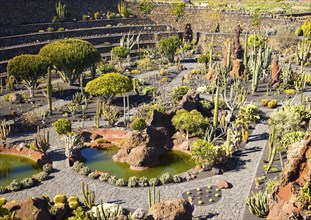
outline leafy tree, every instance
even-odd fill
[[[185,9],[186,4],[183,2],[176,2],[174,3],[173,3],[170,9],[170,14],[174,16],[175,18],[176,23],[180,17],[181,18],[183,15],[184,17]]]
[[[159,46],[160,52],[165,54],[170,61],[173,62],[174,60],[174,55],[176,51],[181,45],[181,40],[176,36],[169,36],[171,37],[163,38],[159,41]]]
[[[71,85],[79,78],[83,71],[100,61],[100,55],[96,48],[90,43],[86,41],[77,39],[70,38],[50,43],[46,45],[40,50],[39,54],[45,57],[47,57],[54,66],[59,72],[63,80]]]
[[[129,53],[129,50],[125,47],[121,46],[117,46],[113,48],[112,47],[111,54],[112,59],[117,60],[115,61],[119,62],[119,66],[121,69],[121,62],[123,62],[127,57]]]
[[[193,134],[197,134],[201,132],[202,130],[206,125],[208,121],[208,119],[203,117],[201,113],[196,110],[193,110],[189,112],[183,109],[177,111],[176,115],[172,118],[172,123],[177,130],[181,131],[186,133],[186,137],[187,141],[189,137],[189,133]]]
[[[23,84],[28,88],[30,93],[30,97],[33,97],[35,88],[38,86],[38,79],[46,74],[49,66],[49,64],[48,60],[43,57],[38,55],[25,54],[14,57],[10,60],[7,67],[8,74],[14,76],[14,77],[22,79]]]
[[[118,95],[131,91],[133,88],[132,80],[128,77],[119,73],[107,73],[87,83],[85,90],[87,92],[94,96],[99,96],[105,100],[105,102],[109,104],[113,98],[117,95]]]
[[[209,164],[213,164],[218,162],[225,158],[226,157],[226,153],[225,149],[221,146],[215,146],[214,144],[202,139],[197,139],[193,144],[191,149],[192,157],[196,162],[196,163],[201,164],[205,167]]]

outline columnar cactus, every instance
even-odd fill
[[[95,192],[91,190],[90,191],[87,183],[86,185],[83,181],[82,183],[82,189],[83,199],[85,206],[86,206],[90,209],[94,206],[95,202]]]
[[[304,64],[307,60],[308,59],[311,47],[311,43],[310,41],[302,40],[302,42],[298,42],[297,48],[296,49],[296,53],[297,61],[300,63],[301,67],[301,74],[303,71],[303,66]]]
[[[11,130],[10,125],[7,126],[6,121],[7,120],[3,120],[1,123],[0,128],[0,138],[2,142],[2,143],[5,147],[6,143],[7,145],[6,140]]]
[[[214,105],[215,103],[214,112],[213,125],[214,129],[216,129],[218,125],[218,121],[219,107],[219,86],[217,86],[215,98],[215,102]]]
[[[34,147],[34,148],[39,150],[45,153],[49,148],[50,145],[49,140],[49,131],[45,132],[44,128],[43,130],[43,134],[41,134],[41,131],[38,125],[37,130],[37,132],[34,138],[34,143],[33,141]]]

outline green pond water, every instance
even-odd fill
[[[41,169],[37,164],[36,162],[30,159],[23,157],[12,155],[0,154],[0,186],[5,186],[9,185],[12,181],[14,179],[21,180],[28,177],[32,177],[32,175],[41,171]]]
[[[160,156],[160,162],[154,167],[139,171],[129,169],[129,165],[125,163],[116,162],[112,160],[112,156],[117,153],[118,149],[114,148],[104,150],[100,150],[92,148],[86,148],[81,151],[82,156],[86,158],[86,165],[92,169],[90,170],[97,170],[109,173],[110,175],[114,175],[119,178],[123,178],[127,180],[132,176],[142,177],[143,176],[147,177],[148,179],[158,177],[162,174],[166,172],[173,174],[178,174],[186,171],[194,167],[195,163],[191,160],[191,156],[185,153],[177,151],[170,151]]]

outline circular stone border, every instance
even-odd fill
[[[204,206],[211,205],[217,202],[222,198],[222,194],[221,189],[220,189],[215,185],[209,185],[201,188],[193,189],[183,193],[182,196],[184,199],[193,203],[193,205],[200,206]]]

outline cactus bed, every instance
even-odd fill
[[[217,186],[215,185],[209,185],[201,188],[193,189],[183,193],[182,196],[185,200],[192,201],[194,206],[206,206],[211,205],[220,201],[222,197],[222,193],[221,189],[217,188]]]

